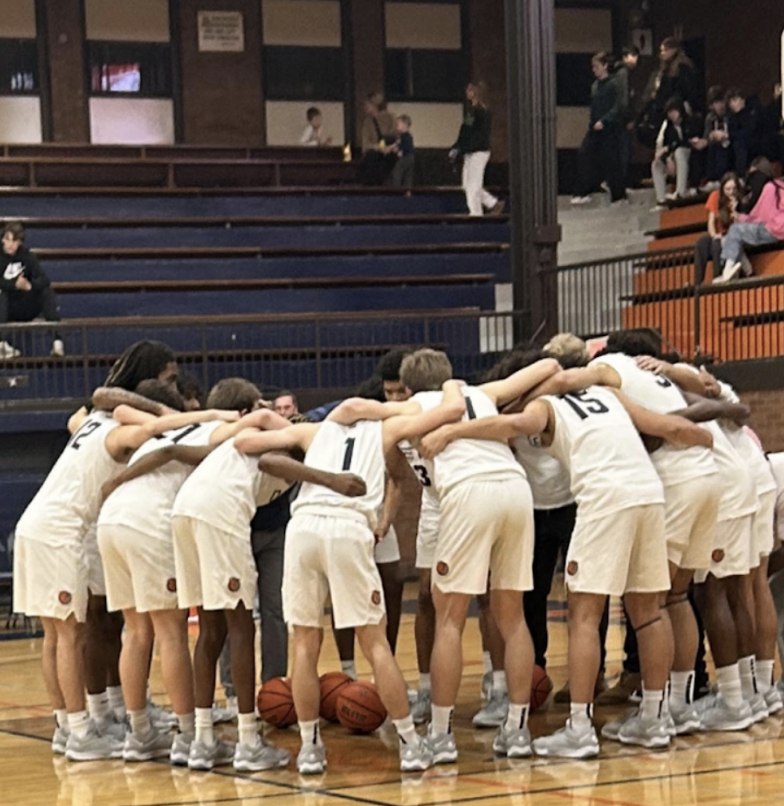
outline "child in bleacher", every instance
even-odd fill
[[[327,137],[322,130],[322,125],[323,121],[321,112],[319,108],[314,106],[309,108],[306,113],[307,121],[307,125],[300,139],[300,144],[307,146],[324,146],[331,145],[332,141],[332,137]]]
[[[413,187],[414,173],[414,141],[410,129],[412,122],[410,116],[402,115],[396,118],[396,130],[397,138],[395,142],[390,148],[390,152],[396,155],[397,160],[392,173],[392,186],[409,188]]]

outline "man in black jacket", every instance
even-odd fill
[[[48,277],[33,254],[24,247],[24,228],[19,222],[10,222],[4,226],[0,256],[0,325],[10,322],[29,322],[40,316],[51,322],[61,321],[56,298]],[[19,356],[20,352],[4,340],[0,340],[0,360]],[[64,356],[64,346],[59,334],[55,331],[52,352],[53,356]]]

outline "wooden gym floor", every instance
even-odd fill
[[[778,802],[784,789],[784,733],[782,719],[774,717],[744,733],[708,734],[676,739],[668,751],[656,753],[605,742],[598,760],[580,762],[538,759],[515,762],[494,759],[491,747],[493,731],[473,730],[470,720],[479,703],[479,684],[482,668],[477,619],[470,619],[465,638],[465,669],[455,726],[460,754],[458,765],[438,767],[421,776],[401,776],[397,768],[396,738],[390,726],[371,736],[350,736],[340,726],[330,725],[323,731],[329,754],[329,768],[323,777],[300,778],[292,765],[285,771],[250,774],[234,773],[230,767],[207,773],[193,773],[161,763],[125,764],[121,761],[70,763],[50,753],[52,723],[39,668],[40,638],[0,641],[0,806],[300,806],[347,806],[357,804],[392,806],[429,806],[457,804],[476,806],[643,806],[749,806]],[[566,655],[564,613],[556,601],[551,613],[549,672],[558,688],[564,682]],[[413,636],[413,615],[404,614],[398,658],[407,679],[415,686],[417,678]],[[562,725],[568,708],[551,704],[530,720],[534,737]],[[619,672],[623,636],[615,619],[609,636],[608,675]],[[291,729],[271,732],[270,738],[295,754],[298,748],[298,732]],[[340,669],[333,643],[327,638],[320,671]],[[151,684],[157,701],[165,703],[156,660]],[[617,716],[624,709],[599,709],[596,719],[599,724]],[[368,666],[358,657],[360,676],[367,676]],[[220,726],[231,739],[237,728]]]

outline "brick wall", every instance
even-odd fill
[[[740,393],[741,400],[751,407],[751,413],[750,426],[758,435],[766,451],[773,452],[784,451],[784,389],[780,390],[750,391]]]

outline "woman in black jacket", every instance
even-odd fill
[[[20,223],[10,222],[4,227],[0,255],[0,325],[10,322],[29,322],[40,316],[48,321],[59,322],[60,318],[56,298],[48,277],[41,267],[36,257],[24,247],[24,229]],[[20,356],[20,351],[11,346],[5,339],[0,344],[0,360]],[[55,331],[52,352],[54,356],[64,356],[64,345],[59,335]]]
[[[579,159],[579,174],[575,194],[572,199],[573,205],[590,202],[592,193],[604,179],[609,186],[612,203],[625,198],[623,155],[621,151],[621,134],[623,129],[622,100],[615,79],[609,72],[613,62],[611,55],[601,51],[592,58],[592,69],[596,79],[593,83],[589,129],[580,148]]]
[[[450,160],[454,162],[461,153],[463,158],[462,185],[465,193],[469,214],[473,216],[482,216],[486,207],[493,215],[503,212],[504,204],[483,188],[485,169],[490,157],[490,146],[492,122],[492,114],[486,103],[487,87],[483,81],[468,83],[466,90],[466,103],[464,119],[457,141],[449,153]]]

